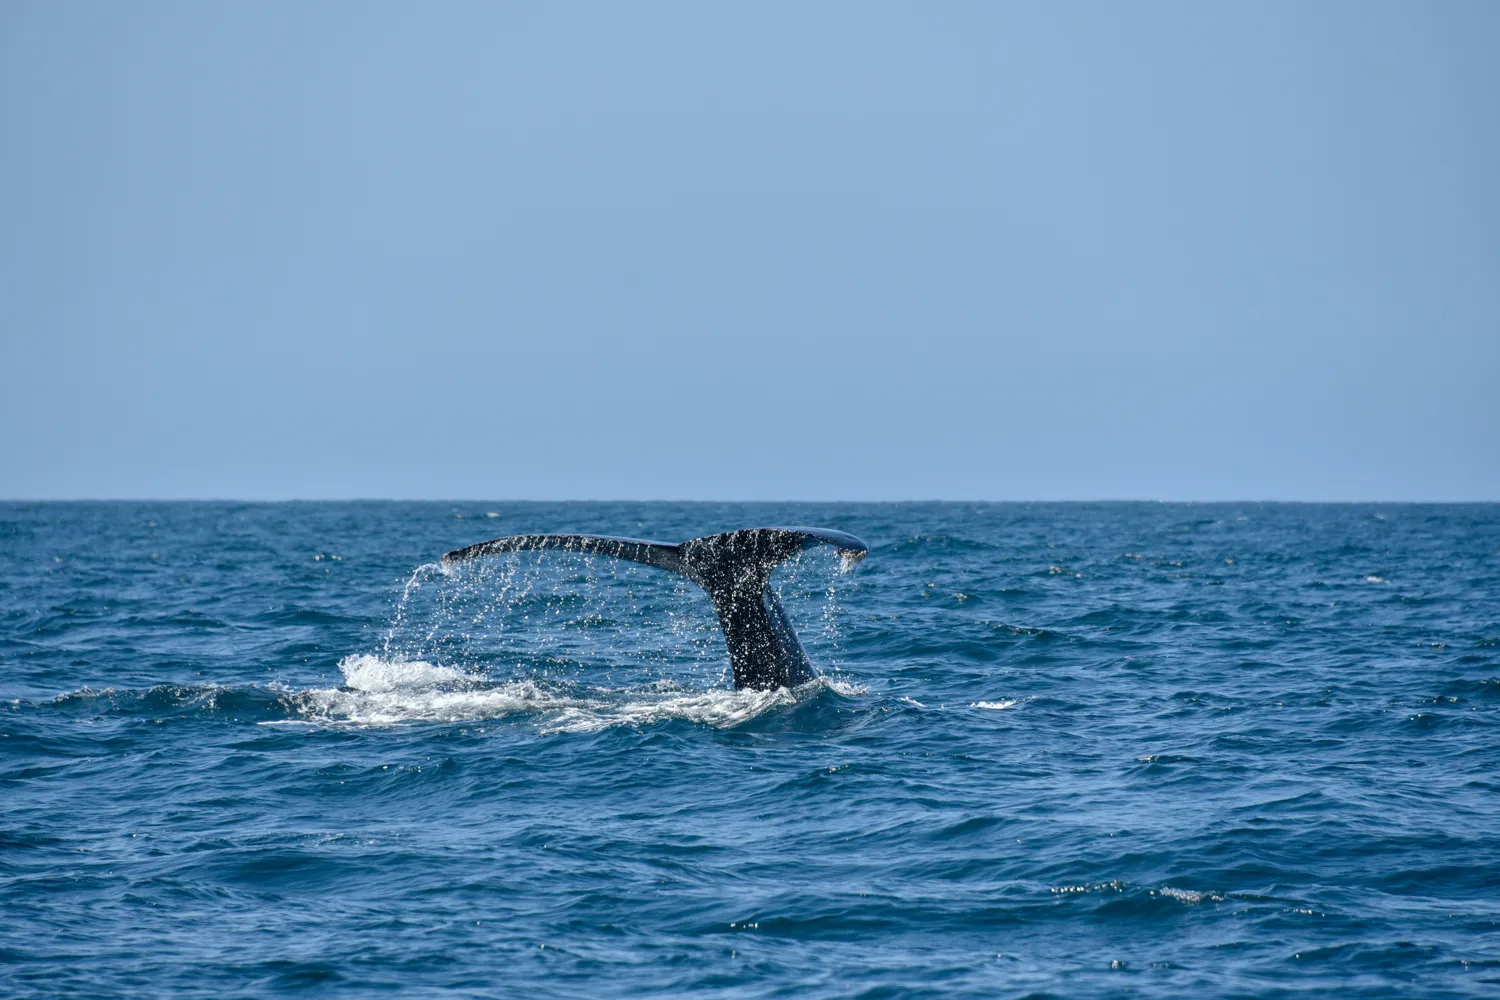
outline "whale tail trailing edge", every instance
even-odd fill
[[[831,544],[848,563],[858,562],[868,551],[867,545],[856,536],[827,528],[777,527],[742,530],[696,538],[678,544],[609,536],[553,534],[518,535],[495,539],[450,552],[441,557],[445,565],[499,553],[551,549],[630,560],[674,572],[704,587],[713,602],[725,636],[736,688],[772,689],[799,685],[814,678],[812,667],[769,581],[772,572],[782,561],[813,545]]]

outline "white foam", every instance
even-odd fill
[[[388,692],[403,688],[421,688],[466,681],[475,681],[480,679],[450,668],[432,664],[425,661],[389,660],[367,654],[345,656],[338,665],[344,677],[346,687],[363,692]]]
[[[491,687],[462,686],[458,688],[430,685],[415,687],[393,687],[385,690],[337,689],[309,689],[287,696],[285,701],[302,721],[338,725],[367,726],[387,726],[417,722],[464,722],[498,718],[516,713],[560,708],[567,702],[541,689],[532,682],[514,682]]]
[[[1206,900],[1213,901],[1220,901],[1224,898],[1217,893],[1180,889],[1164,885],[1157,892],[1161,895],[1189,905],[1198,905]]]
[[[667,695],[637,691],[620,693],[625,696],[620,700],[605,699],[575,703],[564,707],[542,726],[544,732],[590,732],[621,725],[646,725],[679,719],[705,724],[718,728],[729,728],[747,722],[773,707],[795,704],[796,698],[786,687],[771,691],[723,689]]]
[[[344,687],[306,689],[285,694],[282,701],[296,717],[286,722],[363,727],[432,722],[458,723],[497,719],[517,715],[534,715],[542,732],[591,732],[621,725],[646,725],[681,719],[724,729],[740,725],[774,708],[793,704],[826,688],[847,695],[864,694],[863,690],[841,681],[819,678],[793,691],[783,688],[772,691],[716,689],[695,691],[668,680],[640,687],[620,689],[524,679],[498,683],[452,668],[421,661],[387,660],[365,653],[343,659],[339,665],[346,682]]]
[[[1008,709],[1016,706],[1021,703],[1021,699],[1004,699],[999,701],[979,701],[972,703],[970,707],[985,710],[991,710],[998,711]]]

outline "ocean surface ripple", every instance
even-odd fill
[[[1170,995],[1500,996],[1500,505],[421,503],[5,503],[0,516],[0,996],[361,996],[388,991],[437,996],[1085,996],[1125,990]],[[822,677],[797,691],[733,692],[711,604],[689,584],[648,567],[558,553],[512,553],[446,572],[433,561],[448,549],[507,533],[577,531],[677,540],[733,528],[792,523],[849,530],[870,542],[870,558],[849,574],[826,549],[786,566],[774,580]]]

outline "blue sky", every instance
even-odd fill
[[[11,3],[0,16],[0,497],[1500,500],[1500,4],[965,4]]]

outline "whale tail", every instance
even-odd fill
[[[784,560],[815,544],[831,544],[849,564],[866,556],[869,547],[854,535],[825,528],[775,527],[742,530],[696,538],[677,544],[608,536],[543,534],[508,536],[454,550],[441,557],[445,565],[497,553],[552,549],[626,559],[668,570],[701,585],[710,596],[724,632],[736,688],[771,689],[796,686],[814,678],[809,661],[769,581],[772,571]]]

